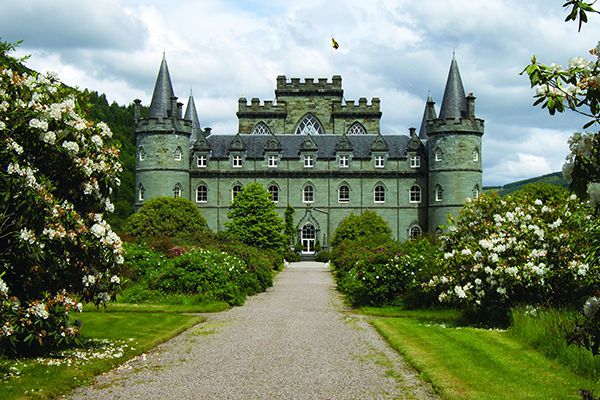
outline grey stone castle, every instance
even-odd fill
[[[426,233],[434,233],[447,222],[447,216],[458,212],[468,198],[477,198],[482,188],[482,159],[481,138],[484,132],[484,120],[475,117],[473,94],[466,96],[456,60],[452,59],[439,116],[430,95],[427,100],[419,131],[411,127],[405,135],[384,134],[380,130],[380,99],[350,101],[343,98],[342,77],[305,79],[277,77],[274,101],[239,98],[238,103],[238,132],[234,134],[212,134],[210,128],[201,128],[193,97],[189,97],[185,112],[174,93],[166,60],[163,56],[147,117],[140,118],[140,100],[135,100],[137,156],[136,173],[136,209],[147,199],[160,196],[185,197],[196,203],[213,231],[223,230],[227,212],[234,196],[249,182],[259,182],[268,190],[282,217],[288,205],[293,207],[298,241],[302,243],[305,253],[313,253],[316,245],[326,246],[341,220],[351,213],[359,214],[365,210],[374,210],[389,223],[396,238],[403,240]]]

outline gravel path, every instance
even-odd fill
[[[426,399],[436,398],[430,387],[422,383],[396,352],[392,351],[365,319],[345,309],[335,289],[331,275],[322,262],[293,263],[276,278],[275,285],[265,293],[251,297],[243,307],[238,307],[222,313],[207,315],[208,320],[159,346],[150,354],[130,361],[122,367],[98,377],[92,386],[78,389],[70,395],[74,399],[388,399],[403,398]]]

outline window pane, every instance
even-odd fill
[[[353,124],[352,124],[348,130],[347,129],[347,134],[351,135],[354,134],[365,134],[367,133],[366,130],[363,125],[357,122]]]
[[[307,114],[299,123],[296,129],[295,134],[323,134],[324,131],[322,126],[313,114]]]

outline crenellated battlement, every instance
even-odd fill
[[[376,114],[380,113],[380,99],[377,97],[372,98],[369,104],[366,98],[362,97],[363,98],[359,98],[358,103],[353,100],[346,100],[344,104],[342,101],[333,101],[333,111],[332,109],[334,115],[351,114]]]
[[[158,132],[163,131],[167,133],[191,134],[192,126],[192,121],[190,120],[167,118],[156,118],[146,118],[137,120],[136,125],[136,132]]]
[[[458,118],[454,119],[450,118],[446,119],[437,118],[437,119],[426,121],[427,131],[428,135],[439,133],[454,132],[468,132],[482,134],[484,133],[484,120],[477,118]]]
[[[279,75],[277,78],[277,84],[275,92],[276,96],[291,96],[300,94],[304,95],[312,93],[336,95],[343,96],[342,83],[342,78],[338,75],[334,75],[330,81],[326,78],[305,78],[302,80],[299,78],[291,78],[288,81],[285,75]]]
[[[287,114],[286,102],[281,102],[275,103],[271,100],[265,100],[261,103],[260,98],[252,98],[249,103],[246,98],[243,97],[238,99],[238,116],[243,116],[248,113],[264,115],[262,114]]]

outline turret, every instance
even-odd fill
[[[448,75],[439,116],[436,119],[433,100],[428,99],[420,135],[425,134],[427,138],[429,195],[428,193],[429,208],[428,223],[430,232],[438,231],[440,226],[447,225],[448,215],[452,214],[456,215],[464,205],[467,198],[473,198],[479,195],[482,185],[481,138],[484,132],[484,121],[475,117],[474,97],[471,93],[466,97],[456,59],[453,57]]]
[[[184,119],[192,122],[192,131],[190,139],[190,145],[193,145],[196,141],[198,139],[199,135],[203,135],[204,133],[201,128],[199,121],[194,99],[193,95],[190,89],[190,94],[187,105],[185,113]]]
[[[193,129],[193,121],[182,118],[182,110],[183,104],[178,102],[173,89],[165,55],[164,55],[160,66],[153,93],[147,118],[141,118],[139,112],[135,111],[136,135],[136,193],[135,204],[137,209],[148,199],[161,196],[169,196],[189,198],[190,137]],[[138,101],[135,106],[139,108]]]
[[[427,122],[435,120],[436,118],[435,106],[434,108],[435,103],[432,98],[431,93],[429,93],[427,100],[420,127],[419,132],[419,137],[422,141],[427,139]]]

